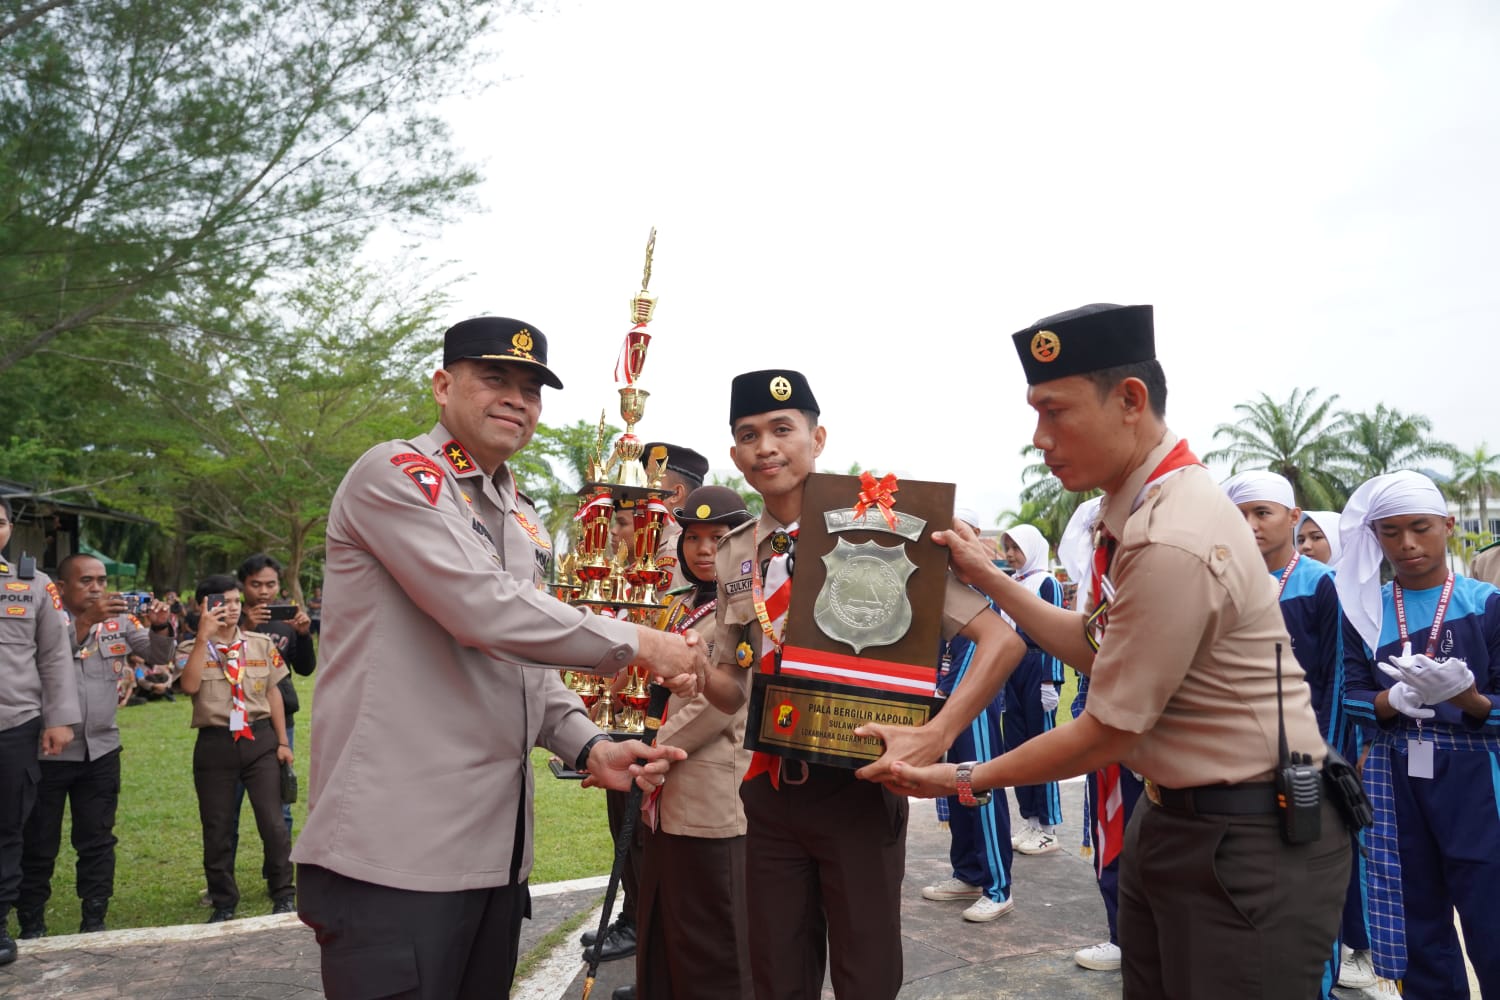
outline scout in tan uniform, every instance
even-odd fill
[[[180,686],[193,702],[191,726],[198,730],[192,761],[203,831],[205,872],[212,909],[209,923],[233,919],[240,896],[234,875],[235,841],[238,811],[237,785],[244,785],[264,848],[263,869],[275,914],[295,910],[289,836],[281,816],[280,765],[293,763],[293,753],[287,741],[279,684],[288,673],[271,636],[239,630],[240,592],[235,578],[217,574],[200,581],[195,597],[201,616],[196,637],[179,644]]]
[[[751,962],[756,996],[762,1000],[816,1000],[831,956],[832,987],[840,998],[879,1000],[896,996],[903,979],[899,894],[904,870],[907,803],[878,784],[896,759],[938,760],[956,736],[991,701],[1025,652],[1025,645],[977,593],[950,577],[943,614],[943,637],[962,633],[977,642],[969,673],[931,722],[920,728],[889,727],[881,732],[887,750],[880,759],[857,772],[756,753],[740,791],[746,812]],[[803,374],[778,368],[736,376],[730,394],[731,460],[765,501],[765,514],[726,535],[717,557],[718,605],[709,701],[723,712],[738,712],[748,701],[752,677],[764,657],[777,656],[785,629],[783,583],[789,590],[804,484],[826,440],[816,401]]]
[[[537,328],[509,318],[485,317],[461,321],[444,334],[444,367],[431,376],[441,420],[430,432],[374,446],[350,469],[333,500],[329,514],[319,682],[312,727],[309,814],[297,846],[300,917],[318,933],[324,990],[331,1000],[398,995],[447,1000],[505,995],[514,972],[531,862],[531,748],[542,745],[591,774],[588,785],[657,787],[680,750],[610,740],[589,722],[579,698],[560,680],[559,667],[613,674],[633,661],[646,664],[686,694],[696,691],[707,663],[700,640],[658,632],[561,604],[540,589],[552,551],[535,509],[518,489],[506,462],[531,439],[541,413],[541,386],[561,383],[546,365],[547,341]]]
[[[895,768],[898,785],[920,795],[949,794],[1062,779],[1120,761],[1147,778],[1151,805],[1136,807],[1126,833],[1120,879],[1119,930],[1126,998],[1294,998],[1315,996],[1337,933],[1351,855],[1349,833],[1324,791],[1320,835],[1308,844],[1283,841],[1273,778],[1278,764],[1275,644],[1281,643],[1286,732],[1290,748],[1323,763],[1326,749],[1261,556],[1239,512],[1164,421],[1165,379],[1155,357],[1151,307],[1088,306],[1044,320],[1014,336],[1038,419],[1033,441],[1066,489],[1105,491],[1092,578],[1079,589],[1087,608],[1082,614],[1046,605],[992,567],[989,550],[967,529],[945,533],[958,574],[989,594],[1036,642],[1090,677],[1087,706],[1078,719],[988,763]]]
[[[695,997],[749,1000],[753,995],[749,968],[745,857],[746,820],[738,789],[751,757],[744,745],[746,712],[722,713],[700,696],[694,699],[672,698],[657,739],[686,750],[689,758],[673,768],[672,780],[646,808],[656,827],[645,834],[638,913],[637,985],[640,996],[652,1000],[684,1000]],[[752,519],[739,495],[725,486],[702,486],[689,493],[673,511],[683,530],[676,554],[691,590],[676,599],[668,612],[669,629],[680,633],[690,629],[713,636],[717,594],[715,560],[719,542],[733,527]],[[636,987],[615,989],[612,1000],[636,1000]]]
[[[81,720],[71,647],[58,590],[46,575],[36,571],[30,560],[13,562],[0,555],[0,966],[14,961],[18,952],[8,930],[8,913],[16,901],[22,874],[23,829],[35,801],[38,745],[45,756],[60,754],[73,739],[73,726]],[[0,553],[10,541],[12,509],[8,500],[0,496]]]
[[[81,932],[103,931],[114,884],[116,838],[113,831],[121,784],[121,740],[117,723],[118,685],[130,670],[131,653],[161,664],[172,660],[174,644],[167,630],[169,607],[156,600],[142,613],[152,624],[149,629],[127,611],[123,596],[107,593],[105,565],[95,557],[74,553],[58,566],[61,599],[72,620],[78,694],[83,716],[70,745],[59,755],[41,758],[37,803],[25,828],[22,883],[16,908],[23,940],[46,936],[45,911],[60,845],[65,806],[71,815],[71,842],[77,854],[75,886],[82,908]]]

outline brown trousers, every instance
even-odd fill
[[[648,831],[644,838],[637,923],[637,995],[644,1000],[748,1000],[754,996],[750,973],[745,861],[745,837],[703,838]]]
[[[802,769],[800,763],[785,764],[779,792],[764,775],[741,784],[741,796],[747,816],[747,866],[751,964],[756,1000],[819,1000],[827,967],[836,996],[844,1000],[892,1000],[900,990],[903,974],[900,905],[908,811],[907,801],[880,786],[856,779],[852,770],[811,765],[805,783],[791,784]]]
[[[1352,856],[1351,839],[1336,809],[1324,798],[1319,841],[1292,847],[1281,840],[1278,816],[1191,815],[1149,803],[1143,796],[1126,830],[1119,885],[1119,942],[1123,954],[1124,1000],[1283,1000],[1318,997],[1325,964],[1335,945]]]

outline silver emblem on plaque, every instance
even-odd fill
[[[826,636],[852,647],[856,655],[867,647],[887,645],[897,642],[907,633],[912,621],[912,610],[906,591],[906,582],[917,567],[907,557],[903,546],[883,546],[873,541],[853,544],[840,537],[833,551],[822,556],[827,575],[814,606],[814,620]]]

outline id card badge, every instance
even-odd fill
[[[1417,739],[1408,739],[1408,776],[1414,778],[1432,779],[1434,763],[1434,742]]]
[[[231,732],[237,732],[246,728],[245,715],[243,711],[233,708],[229,714],[229,728]]]

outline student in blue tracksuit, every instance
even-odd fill
[[[1236,474],[1221,484],[1230,500],[1237,505],[1250,528],[1268,571],[1276,582],[1283,619],[1292,642],[1291,653],[1306,676],[1319,729],[1328,743],[1349,759],[1356,759],[1342,707],[1344,692],[1342,617],[1333,571],[1322,562],[1300,551],[1295,540],[1302,517],[1290,481],[1271,471],[1255,470]],[[1366,869],[1356,851],[1340,934],[1342,947],[1348,949],[1347,968],[1343,968],[1345,952],[1332,946],[1321,990],[1321,1000],[1330,1000],[1335,984],[1357,989],[1377,984],[1370,957],[1365,901]]]
[[[945,806],[951,836],[950,857],[952,876],[922,889],[923,898],[936,901],[963,900],[971,902],[962,915],[966,921],[985,922],[1010,913],[1014,906],[1010,879],[1012,855],[1009,806],[1002,789],[985,804],[972,807],[963,806],[956,795],[938,801]],[[1000,723],[1005,695],[1000,694],[962,731],[948,752],[948,759],[986,761],[998,756],[1002,749]],[[938,686],[938,697],[946,697],[962,679],[974,654],[974,643],[960,634],[944,643]],[[979,530],[978,516],[962,507],[954,515]]]
[[[1404,995],[1429,1000],[1467,1000],[1470,994],[1452,913],[1456,908],[1483,997],[1500,997],[1500,823],[1500,590],[1450,571],[1446,546],[1455,522],[1435,484],[1416,472],[1398,472],[1369,480],[1352,495],[1339,523],[1343,549],[1336,582],[1346,618],[1346,710],[1374,739],[1363,773],[1377,816],[1370,834],[1371,930],[1377,973],[1404,982]],[[1395,571],[1392,583],[1379,584],[1382,556]]]
[[[1064,679],[1062,662],[1036,645],[1020,628],[1016,630],[1027,643],[1027,654],[1004,684],[1005,707],[1003,732],[1004,748],[1007,752],[1055,727],[1059,693]],[[1016,580],[1056,607],[1063,607],[1063,587],[1048,570],[1049,544],[1038,529],[1026,523],[1007,529],[1001,539],[1002,552]],[[1025,786],[1014,789],[1022,819],[1027,826],[1011,840],[1016,851],[1032,855],[1051,853],[1059,848],[1058,826],[1062,820],[1060,789],[1056,781],[1041,785]]]

